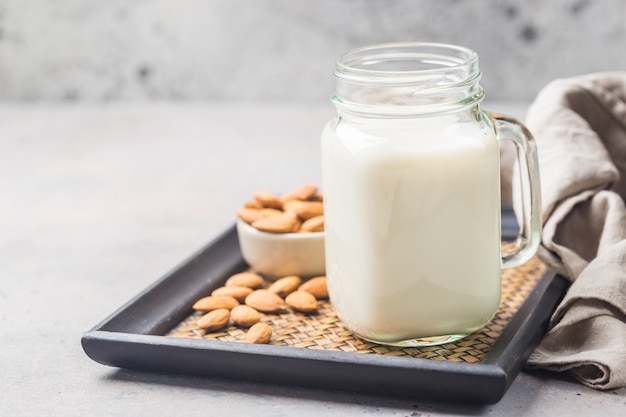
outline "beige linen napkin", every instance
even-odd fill
[[[593,74],[554,81],[541,91],[528,111],[526,123],[537,140],[541,173],[544,223],[539,257],[552,268],[572,281],[572,285],[551,319],[548,332],[528,361],[528,366],[567,372],[586,385],[600,390],[626,386],[626,85],[626,71]]]

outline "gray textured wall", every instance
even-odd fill
[[[479,53],[484,74],[483,83],[490,99],[532,99],[540,88],[551,79],[596,71],[626,69],[626,0],[538,0],[516,1],[426,0],[409,1],[321,0],[307,1],[285,0],[0,0],[0,100],[134,100],[159,99],[327,100],[333,86],[331,71],[336,54],[354,47],[386,41],[417,40],[456,43],[475,48]]]

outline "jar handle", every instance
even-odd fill
[[[494,120],[498,135],[498,140],[509,139],[515,144],[519,171],[521,195],[520,206],[522,217],[519,234],[513,244],[503,245],[502,258],[502,268],[512,268],[523,264],[535,255],[540,242],[541,234],[541,193],[539,177],[539,169],[536,142],[529,130],[518,120],[509,116],[488,112],[489,116]]]

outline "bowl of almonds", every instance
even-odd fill
[[[241,252],[244,259],[252,269],[270,279],[290,275],[309,277],[325,274],[323,196],[318,191],[317,186],[306,184],[294,191],[283,194],[277,194],[265,191],[255,192],[253,200],[245,203],[244,207],[237,212],[238,219],[236,224]]]

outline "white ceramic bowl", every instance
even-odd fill
[[[300,233],[288,233],[278,234],[263,232],[238,219],[236,224],[241,251],[244,259],[254,271],[258,272],[270,279],[291,275],[297,275],[303,277],[311,277],[325,274],[325,257],[324,232]]]

